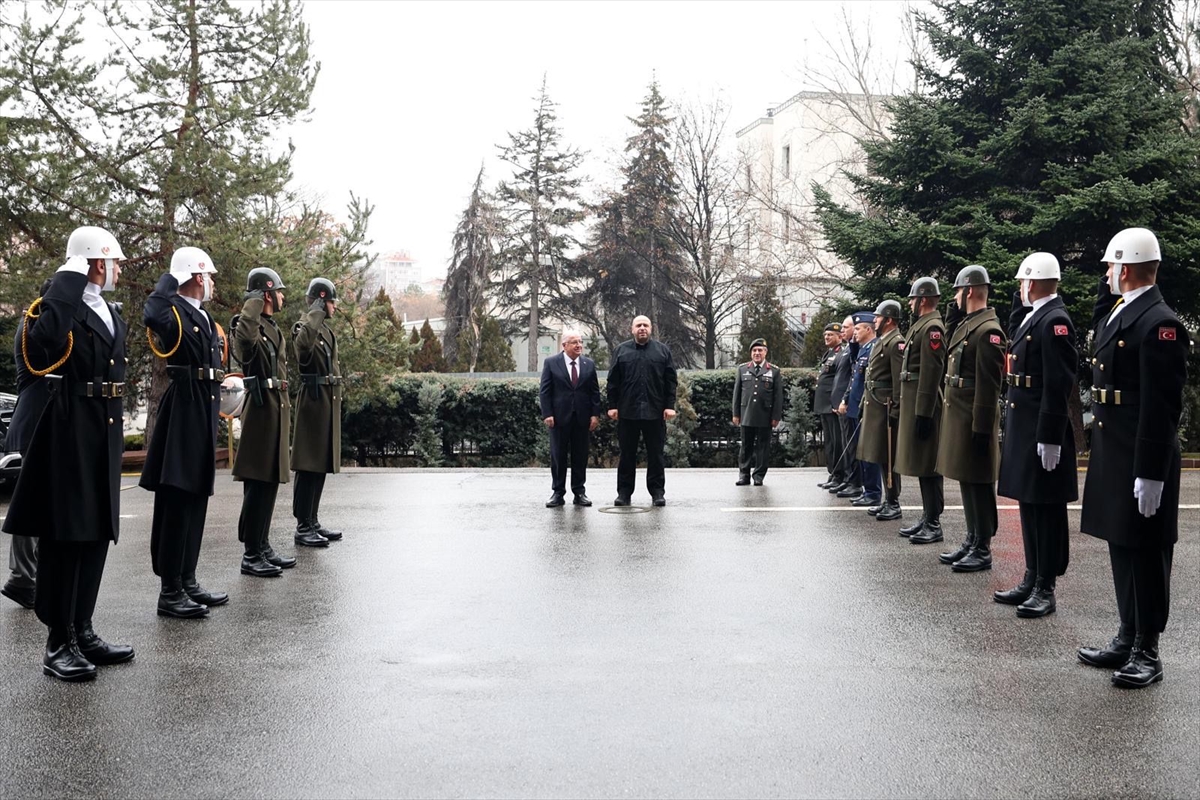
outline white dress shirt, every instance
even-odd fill
[[[110,335],[114,335],[115,331],[111,313],[108,305],[101,295],[101,287],[97,284],[89,282],[85,287],[83,297],[84,303],[95,312],[108,329]]]
[[[1055,293],[1047,297],[1033,301],[1031,308],[1016,333],[1019,335],[1023,332],[1039,309],[1059,296]]]
[[[1122,293],[1123,302],[1116,306],[1110,314],[1106,324],[1111,324],[1123,308],[1151,289],[1155,284],[1151,284],[1130,291]]]
[[[581,363],[582,355],[574,359],[570,358],[568,354],[564,350],[562,354],[567,373],[569,380],[571,373],[571,364],[575,363],[578,377],[582,377],[582,365]]]

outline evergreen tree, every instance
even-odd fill
[[[581,178],[576,174],[584,156],[580,151],[563,146],[555,112],[556,104],[551,101],[543,78],[532,128],[509,135],[509,143],[501,148],[500,159],[514,167],[511,179],[500,184],[498,194],[509,231],[496,272],[499,277],[496,285],[499,303],[514,319],[526,318],[529,343],[528,370],[536,372],[538,364],[537,342],[544,299],[561,291],[558,271],[568,249],[575,244],[570,228],[583,219],[578,193]]]
[[[482,341],[480,327],[495,260],[497,238],[501,233],[500,219],[483,186],[484,171],[481,166],[465,210],[453,236],[453,251],[443,292],[445,303],[445,356],[448,362],[462,365],[461,371],[474,372],[479,358],[479,346]],[[460,357],[459,348],[461,340],[467,342],[469,347],[464,359]],[[469,331],[470,335],[464,339],[460,333]]]
[[[776,365],[787,366],[791,364],[792,340],[787,325],[783,307],[778,297],[777,288],[773,282],[762,280],[750,287],[743,311],[743,318],[739,342],[739,359],[743,362],[749,360],[751,343],[758,338],[764,338],[768,347],[768,360]]]
[[[503,334],[499,321],[491,317],[485,317],[480,326],[480,340],[478,351],[477,371],[488,372],[511,372],[516,370],[516,364],[513,356],[510,342]]]
[[[412,372],[447,372],[447,364],[442,352],[441,343],[433,331],[429,320],[426,319],[420,330],[419,339],[419,348],[412,356]]]
[[[1159,235],[1165,258],[1159,281],[1171,305],[1194,319],[1200,308],[1200,138],[1184,129],[1185,99],[1177,87],[1168,32],[1172,30],[1170,3],[1163,0],[934,0],[938,15],[921,17],[937,61],[915,65],[930,94],[900,97],[892,103],[892,139],[866,143],[868,174],[851,178],[871,211],[859,214],[834,202],[828,193],[815,186],[821,224],[833,250],[855,268],[860,295],[872,302],[884,293],[905,294],[913,278],[931,273],[946,281],[968,263],[983,263],[1004,292],[1013,289],[1016,268],[1027,253],[1040,249],[1056,254],[1064,266],[1063,293],[1077,322],[1088,319],[1103,250],[1113,234],[1127,226],[1148,226]]]

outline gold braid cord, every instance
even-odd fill
[[[24,363],[29,372],[36,377],[43,377],[57,369],[67,362],[73,350],[73,332],[68,331],[66,352],[58,361],[45,369],[35,369],[30,363],[28,355],[27,338],[30,321],[35,320],[40,316],[34,310],[43,302],[40,297],[33,301],[25,313],[26,320],[22,326],[22,335],[21,344]]]
[[[151,351],[158,357],[165,359],[174,354],[178,349],[182,340],[183,328],[181,318],[177,308],[172,305],[172,311],[173,311],[179,327],[179,332],[177,340],[174,346],[171,350],[165,353],[161,352],[156,348],[153,333],[149,327],[146,328],[147,340]]]

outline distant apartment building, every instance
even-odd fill
[[[367,276],[368,286],[371,292],[376,292],[381,285],[387,294],[395,299],[406,291],[410,285],[423,283],[418,263],[407,251],[401,250],[384,255],[380,255],[372,266]]]

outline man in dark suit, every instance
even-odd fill
[[[599,423],[602,410],[597,371],[593,360],[582,355],[583,346],[580,333],[570,330],[563,333],[561,354],[547,359],[544,363],[540,384],[539,401],[544,422],[549,429],[551,456],[552,494],[545,506],[556,507],[565,505],[566,476],[568,460],[571,468],[571,485],[575,505],[592,506],[585,493],[586,473],[590,434]]]
[[[853,371],[858,355],[859,346],[854,336],[854,320],[848,315],[841,324],[841,337],[842,346],[835,361],[835,376],[830,398],[840,427],[840,441],[842,445],[838,458],[839,468],[844,481],[825,487],[832,495],[847,490],[853,497],[861,492],[862,479],[856,453],[857,420],[849,417],[842,401],[848,392],[853,376]]]
[[[814,403],[813,412],[819,416],[822,428],[826,463],[828,474],[826,480],[817,485],[825,490],[832,486],[844,483],[845,479],[840,456],[844,448],[840,420],[833,399],[839,358],[844,348],[841,337],[842,326],[835,322],[827,325],[824,330],[824,343],[827,349],[817,367],[818,375],[813,399]]]
[[[1122,231],[1111,240],[1103,260],[1108,263],[1108,281],[1101,283],[1096,304],[1092,396],[1094,419],[1089,466],[1083,494],[1081,531],[1108,541],[1120,627],[1115,638],[1104,648],[1080,648],[1078,658],[1089,665],[1112,669],[1112,683],[1129,688],[1145,687],[1164,678],[1157,644],[1168,619],[1173,548],[1178,538],[1181,468],[1178,426],[1181,418],[1189,343],[1189,332],[1166,304],[1156,282],[1161,255],[1157,237],[1142,227]]]

